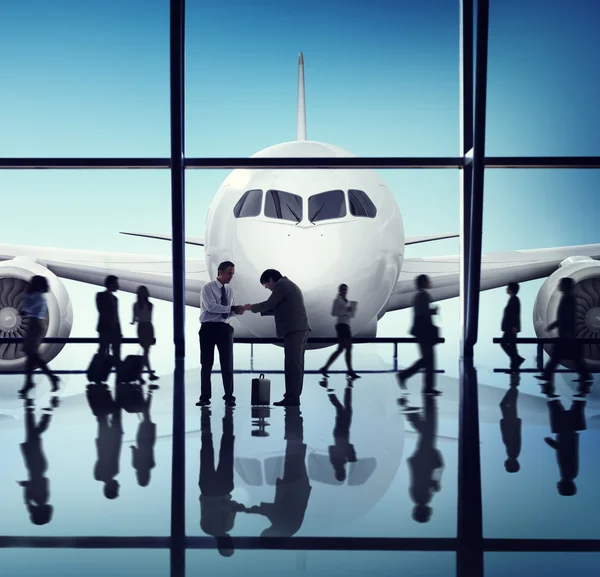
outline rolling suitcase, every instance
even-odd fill
[[[93,357],[86,374],[87,378],[90,383],[103,383],[107,381],[111,370],[113,366],[113,357],[110,355],[105,355],[95,354]]]
[[[121,367],[119,377],[120,382],[125,383],[129,383],[141,380],[143,367],[143,357],[139,355],[128,355],[124,360]]]
[[[270,380],[264,378],[264,374],[260,374],[259,378],[252,379],[251,392],[251,405],[270,405]]]

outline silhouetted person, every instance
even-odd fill
[[[329,453],[330,461],[334,469],[336,479],[343,482],[346,478],[346,464],[357,461],[356,450],[349,440],[352,415],[352,385],[350,382],[346,387],[344,393],[344,405],[341,404],[335,393],[329,391],[328,396],[330,401],[336,409],[336,417],[333,431],[334,445],[329,446]]]
[[[43,276],[35,275],[31,279],[21,312],[27,318],[29,326],[23,342],[23,349],[27,356],[25,368],[26,369],[25,386],[18,392],[22,397],[35,386],[33,379],[33,372],[38,365],[51,381],[51,389],[53,393],[58,390],[60,379],[51,370],[39,354],[39,348],[47,331],[49,315],[47,304],[44,294],[49,290],[47,279]]]
[[[285,433],[286,447],[283,476],[276,480],[275,498],[273,503],[265,503],[249,508],[246,512],[261,514],[269,519],[271,525],[262,532],[261,537],[291,537],[299,530],[303,522],[310,494],[312,490],[306,468],[306,453],[307,447],[303,440],[303,422],[299,407],[293,407],[287,406],[285,410]]]
[[[434,377],[435,363],[434,348],[439,335],[437,326],[432,322],[432,316],[437,314],[437,307],[430,307],[431,299],[428,290],[431,286],[429,277],[423,274],[416,277],[415,282],[418,291],[414,299],[413,310],[414,315],[411,333],[417,340],[421,353],[421,358],[411,366],[401,371],[397,374],[400,387],[406,389],[406,380],[424,368],[426,378],[424,382],[423,393],[430,394],[439,394],[434,388]]]
[[[234,488],[234,433],[232,408],[226,406],[223,421],[223,429],[220,446],[218,465],[215,469],[215,457],[214,453],[210,411],[209,407],[202,407],[201,412],[201,441],[199,483],[200,491],[200,524],[203,531],[207,534],[216,537],[219,553],[223,556],[230,557],[234,552],[233,542],[229,533],[233,529],[236,513],[245,510],[244,506],[232,500],[231,494]]]
[[[152,390],[149,390],[145,399],[142,414],[142,419],[139,423],[136,438],[136,446],[131,445],[132,455],[132,465],[136,472],[137,481],[139,485],[144,487],[149,485],[150,481],[151,471],[155,466],[154,448],[156,440],[156,424],[152,422],[151,417]]]
[[[123,433],[121,417],[122,409],[114,400],[107,386],[102,384],[92,384],[87,387],[87,398],[91,409],[97,420],[98,427],[96,440],[97,458],[94,468],[94,478],[104,483],[104,494],[107,499],[116,499],[119,495],[119,483],[116,478],[118,476]]]
[[[272,295],[265,301],[257,304],[246,304],[244,308],[255,313],[273,313],[275,318],[276,333],[279,338],[283,338],[284,344],[285,395],[283,400],[273,403],[277,406],[299,406],[303,385],[305,350],[309,331],[311,330],[302,293],[298,286],[278,271],[273,269],[267,269],[261,275],[260,282],[265,288],[272,291]]]
[[[358,374],[353,371],[352,364],[352,337],[350,323],[350,319],[354,317],[355,311],[353,304],[348,301],[347,296],[348,288],[346,284],[339,285],[339,293],[333,302],[331,314],[338,320],[335,326],[338,339],[338,347],[331,355],[326,363],[319,371],[326,377],[329,368],[341,353],[345,351],[345,357],[347,368],[347,374],[352,378],[361,378]]]
[[[98,320],[97,329],[99,336],[99,345],[98,354],[105,357],[111,350],[117,372],[117,381],[120,381],[118,376],[121,363],[121,350],[122,334],[119,316],[118,305],[118,300],[114,293],[119,289],[119,281],[117,277],[113,275],[109,275],[105,279],[104,285],[107,290],[97,293],[96,298],[96,304],[99,316]]]
[[[131,324],[138,323],[137,331],[138,339],[143,351],[144,364],[147,368],[149,372],[149,380],[154,381],[159,379],[151,368],[149,358],[149,353],[150,347],[156,343],[152,320],[153,306],[149,299],[149,292],[146,286],[142,285],[137,288],[137,300],[133,306],[133,316]],[[141,378],[141,385],[145,381]]]
[[[510,386],[499,405],[501,410],[502,417],[500,421],[500,428],[503,442],[506,449],[507,458],[504,463],[506,472],[515,473],[520,470],[520,465],[518,459],[521,449],[521,438],[522,422],[518,415],[517,407],[518,399],[518,392],[519,376],[512,376]]]
[[[437,431],[437,402],[434,396],[424,395],[423,400],[424,405],[422,413],[415,412],[406,414],[406,417],[419,436],[416,449],[412,456],[407,459],[411,480],[409,492],[411,497],[415,504],[412,516],[415,521],[425,523],[429,521],[433,510],[429,505],[435,492],[439,492],[441,487],[440,483],[444,465],[443,459],[440,451],[435,447]]]
[[[582,400],[576,400],[572,402],[570,410],[566,411],[560,401],[556,399],[548,402],[551,430],[556,435],[555,439],[547,437],[543,440],[555,450],[561,478],[557,485],[558,493],[563,496],[571,496],[576,494],[577,488],[574,481],[579,473],[579,432],[586,429],[585,415],[584,411],[586,402]]]
[[[33,524],[40,525],[48,523],[52,519],[53,507],[48,502],[50,497],[49,480],[45,475],[48,465],[43,449],[41,435],[48,429],[52,414],[52,408],[58,406],[58,397],[52,396],[50,407],[45,409],[38,423],[36,425],[35,408],[33,400],[27,399],[24,404],[25,412],[25,441],[20,446],[29,477],[27,481],[18,482],[20,486],[24,487],[24,501]]]
[[[517,295],[519,291],[519,284],[515,282],[508,283],[506,291],[509,296],[509,299],[503,313],[501,328],[503,334],[501,347],[510,359],[510,367],[511,371],[516,371],[524,361],[525,359],[518,354],[516,341],[517,335],[521,330],[520,313],[520,301]]]
[[[201,357],[201,392],[197,406],[206,406],[210,405],[212,393],[211,380],[211,375],[214,362],[214,350],[216,345],[219,355],[224,392],[223,398],[227,406],[235,406],[233,367],[233,344],[234,330],[230,323],[232,317],[236,314],[243,314],[243,307],[233,306],[234,296],[230,283],[235,273],[235,265],[229,261],[219,263],[216,280],[206,283],[201,289],[200,318],[201,327],[199,333]]]
[[[561,340],[554,346],[551,357],[544,368],[542,375],[536,376],[537,380],[552,381],[554,373],[559,363],[564,360],[572,361],[579,375],[579,381],[584,382],[592,379],[583,359],[583,348],[575,334],[575,324],[576,302],[573,292],[574,282],[570,277],[562,277],[558,288],[563,294],[558,309],[557,319],[546,328],[548,332],[558,327],[558,335]]]

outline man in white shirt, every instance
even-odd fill
[[[227,406],[235,406],[233,378],[233,328],[230,323],[231,316],[244,313],[244,307],[233,306],[233,292],[229,284],[235,273],[234,263],[225,260],[219,266],[216,280],[205,284],[202,288],[201,293],[200,319],[201,327],[199,332],[201,356],[201,394],[196,406],[210,406],[211,394],[211,374],[214,361],[214,350],[216,344],[219,354],[224,391],[223,398]]]

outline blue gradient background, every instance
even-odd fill
[[[186,144],[188,156],[248,156],[267,146],[295,138],[298,51],[304,51],[309,138],[335,144],[361,156],[453,156],[459,154],[459,2],[446,0],[345,2],[337,1],[251,2],[229,1],[188,1],[186,40]],[[168,2],[164,0],[76,0],[51,3],[40,0],[14,2],[0,1],[0,156],[169,156],[169,77]],[[586,0],[491,0],[490,12],[487,137],[487,155],[599,155],[600,38],[597,33],[600,7]],[[160,171],[1,171],[2,242],[170,255],[169,244],[120,236],[119,230],[170,231],[169,176]],[[598,228],[600,170],[487,170],[485,178],[484,251],[498,251],[600,242]],[[458,171],[381,171],[398,200],[408,235],[459,231]],[[491,372],[505,357],[490,341],[499,331],[499,316],[507,295],[500,289],[482,294],[477,362],[482,382],[504,386],[504,377]],[[210,199],[229,171],[195,171],[187,175],[187,235],[201,236]],[[459,299],[442,302],[441,313],[447,344],[439,350],[440,363],[450,376],[457,375]],[[95,314],[91,304],[96,288],[65,281],[76,309],[73,336],[91,335]],[[156,313],[162,336],[154,354],[158,370],[171,370],[172,340],[170,305],[158,303]],[[523,336],[534,336],[530,312],[542,279],[522,286]],[[380,335],[405,334],[411,317],[407,311],[388,314],[380,325]],[[458,253],[457,239],[407,249],[407,256]],[[188,313],[188,364],[197,363],[197,310]],[[279,364],[282,352],[265,347],[256,354],[257,363]],[[67,348],[52,364],[58,368],[72,366],[76,351]],[[316,366],[328,351],[309,353],[308,364]],[[133,299],[123,294],[121,300],[123,321]],[[247,364],[245,350],[238,356],[240,369]],[[201,257],[203,252],[188,248],[188,257]],[[389,346],[377,350],[389,362]],[[368,365],[372,348],[361,354]],[[535,351],[523,348],[530,361]],[[406,363],[415,353],[408,347]],[[76,354],[88,354],[84,346]]]

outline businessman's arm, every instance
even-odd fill
[[[271,296],[265,301],[256,304],[252,304],[250,308],[251,312],[256,313],[260,313],[269,311],[275,308],[283,300],[285,296],[284,287],[280,287],[277,283],[273,289]]]
[[[219,298],[218,300],[215,295],[210,290],[209,285],[204,285],[201,290],[201,304],[202,308],[208,312],[216,314],[231,314],[232,305],[222,305]]]

